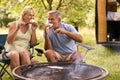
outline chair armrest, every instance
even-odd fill
[[[38,45],[39,45],[39,43],[35,43],[35,44],[30,45],[30,48],[32,48]]]
[[[37,54],[38,56],[42,56],[43,53],[44,55],[44,51],[42,49],[36,48],[35,49],[38,53]]]
[[[8,51],[7,53],[5,48],[1,43],[0,45],[0,54],[2,54],[2,56],[1,60],[7,61],[11,60],[7,57],[6,53],[7,55]],[[8,61],[8,63],[9,63],[9,62]]]
[[[89,50],[93,50],[96,49],[92,47],[81,43],[76,43],[77,46],[79,47],[79,46],[85,49],[86,49],[82,58],[77,61],[78,62],[83,62],[83,60],[87,54],[87,53]]]
[[[33,57],[34,51],[34,47],[40,44],[38,43],[30,45],[31,52],[30,50],[31,53],[30,58],[31,60],[34,56]]]
[[[85,45],[80,43],[77,43],[77,46],[80,46],[88,50],[91,50],[96,49],[90,46]]]
[[[1,43],[0,46],[0,53],[1,55],[3,48],[4,50],[4,47]]]

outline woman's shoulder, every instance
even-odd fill
[[[18,21],[12,21],[14,22],[9,22],[8,25],[9,27],[13,27],[16,26],[16,22]]]

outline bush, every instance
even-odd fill
[[[7,9],[5,8],[0,8],[0,14],[1,12],[0,19],[0,27],[4,27],[2,26],[7,27],[9,26],[7,26],[8,24],[8,23],[16,19],[15,18],[11,18],[10,16],[12,13],[7,11]]]
[[[2,18],[4,19],[0,19],[0,27],[4,27],[2,26],[9,27],[7,26],[9,22],[11,22],[15,20],[15,18]]]

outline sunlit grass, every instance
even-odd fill
[[[91,28],[93,29],[89,28],[90,29],[86,28],[83,28],[79,29],[79,30],[83,37],[83,43],[87,45],[91,46],[95,48],[95,50],[92,50],[88,52],[84,59],[84,61],[88,64],[95,65],[106,69],[106,71],[107,69],[109,73],[108,76],[104,79],[107,80],[119,80],[120,78],[120,52],[118,52],[103,46],[99,44],[96,44],[95,37],[95,29]],[[37,46],[35,47],[43,49],[43,30],[37,30],[37,37],[39,43],[41,43]],[[41,57],[39,57],[35,55],[35,57],[34,58],[42,62],[46,62],[46,57],[45,59],[44,55]],[[10,79],[8,75],[5,74],[4,79],[2,80],[13,80],[11,79]],[[7,29],[0,29],[0,33],[6,33],[7,31]]]

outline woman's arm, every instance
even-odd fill
[[[17,33],[19,29],[19,25],[17,28],[16,25],[16,21],[12,22],[8,24],[9,28],[7,39],[7,43],[9,44],[13,43],[14,39],[15,40]]]
[[[32,22],[34,23],[31,23],[32,25],[31,29],[32,27],[32,32],[30,44],[36,44],[37,43],[36,30],[38,26],[38,23],[37,22]]]

